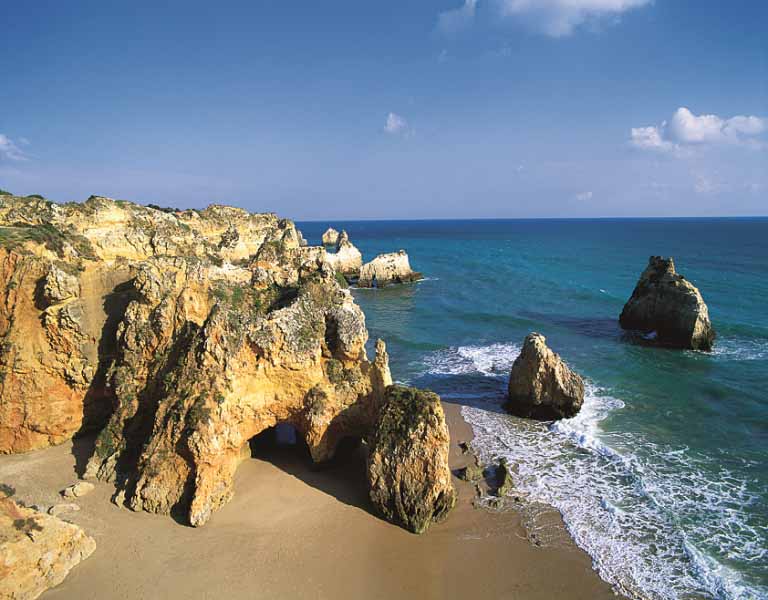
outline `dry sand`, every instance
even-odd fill
[[[243,462],[236,475],[235,498],[199,530],[179,524],[169,517],[129,511],[111,504],[112,485],[98,483],[94,492],[76,501],[82,510],[68,515],[98,541],[94,555],[72,571],[63,584],[45,593],[43,599],[170,598],[352,598],[356,599],[437,598],[587,599],[616,598],[610,588],[591,570],[589,557],[573,545],[564,533],[548,536],[550,541],[541,548],[529,542],[518,511],[494,512],[473,507],[474,490],[469,484],[456,480],[460,500],[446,522],[432,527],[425,535],[415,536],[373,515],[367,497],[363,463],[352,457],[322,471],[313,470],[299,450],[288,448],[271,451],[268,461],[256,458]],[[81,454],[82,441],[22,455],[0,457],[0,482],[16,487],[16,497],[26,502],[49,505],[63,501],[57,492],[75,481],[76,454]],[[456,443],[471,439],[471,429],[461,418],[459,406],[444,402],[452,437],[451,462],[453,469],[467,464]]]

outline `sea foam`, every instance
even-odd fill
[[[468,381],[467,389],[455,389],[441,395],[463,402],[462,414],[475,430],[474,448],[486,463],[504,457],[514,465],[515,493],[534,503],[545,503],[559,510],[574,541],[591,555],[596,572],[619,591],[631,597],[667,600],[698,597],[742,600],[768,597],[768,591],[749,581],[731,565],[736,562],[760,564],[768,559],[765,529],[751,522],[743,507],[759,501],[759,496],[748,491],[746,483],[719,466],[711,457],[695,455],[686,449],[656,445],[638,433],[613,431],[603,425],[613,412],[622,409],[625,403],[589,382],[584,405],[578,416],[548,424],[519,419],[500,411],[509,370],[520,349],[516,344],[495,343],[491,345],[450,348],[427,355],[422,362],[428,376],[481,376],[494,386],[478,388]]]

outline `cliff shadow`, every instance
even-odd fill
[[[489,376],[478,373],[436,374],[425,374],[414,379],[410,384],[416,387],[430,389],[439,395],[441,399],[452,404],[476,407],[491,412],[506,413],[503,408],[504,401],[506,402],[509,372]]]
[[[289,424],[283,423],[262,432],[250,440],[251,459],[270,463],[287,474],[347,505],[355,507],[383,520],[375,510],[368,496],[367,466],[367,446],[359,437],[349,436],[342,439],[338,445],[334,459],[319,464],[313,462],[308,448],[301,435]]]
[[[76,471],[79,477],[83,474],[88,460],[93,451],[97,432],[106,425],[114,410],[114,395],[107,385],[107,373],[116,355],[117,341],[117,329],[124,316],[128,304],[137,297],[132,279],[116,285],[112,291],[104,296],[102,307],[106,315],[97,347],[97,365],[96,372],[84,397],[82,425],[73,438],[73,454],[76,459]]]

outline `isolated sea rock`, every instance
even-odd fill
[[[712,347],[715,339],[715,332],[710,321],[707,307],[698,289],[681,275],[676,273],[673,258],[665,258],[658,256],[650,256],[648,265],[641,275],[632,295],[624,307],[619,319],[622,329],[641,331],[660,345],[678,348],[709,351]]]
[[[364,264],[361,269],[357,287],[384,287],[388,285],[404,283],[415,281],[422,279],[422,274],[412,271],[406,251],[401,249],[397,252],[381,254],[368,263]]]
[[[19,505],[4,494],[0,498],[0,597],[16,600],[29,600],[39,597],[44,591],[61,583],[73,567],[92,554],[96,546],[95,541],[75,525]]]
[[[517,416],[546,420],[572,417],[580,410],[584,397],[584,384],[581,377],[569,368],[561,358],[546,345],[546,339],[543,335],[533,332],[526,337],[520,354],[513,364],[509,380],[507,410]]]
[[[362,265],[362,253],[352,244],[346,231],[342,231],[338,237],[335,253],[328,253],[326,256],[326,261],[333,269],[347,277],[357,277],[360,273]]]
[[[322,244],[325,246],[334,246],[338,243],[339,233],[338,231],[331,227],[330,227],[322,234]]]
[[[397,385],[387,388],[385,403],[373,433],[368,461],[368,474],[371,500],[378,511],[388,519],[415,533],[422,533],[433,523],[443,520],[457,500],[448,463],[450,439],[439,397],[433,392]]]

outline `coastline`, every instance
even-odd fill
[[[313,470],[294,449],[274,451],[269,460],[247,459],[237,471],[235,496],[206,526],[196,529],[178,524],[167,516],[131,512],[109,502],[113,486],[97,482],[94,492],[77,500],[82,510],[65,515],[98,541],[94,555],[77,567],[61,585],[46,592],[42,598],[210,598],[363,597],[370,598],[419,597],[425,598],[514,597],[529,600],[559,598],[585,599],[616,598],[614,591],[591,570],[589,557],[567,537],[538,548],[527,539],[521,515],[515,510],[497,512],[473,508],[474,486],[453,477],[460,499],[448,519],[422,536],[414,535],[371,514],[359,461],[351,458],[321,471]],[[26,502],[50,505],[62,501],[57,492],[74,481],[75,455],[86,444],[84,439],[39,451],[0,457],[0,481],[15,486],[17,498]],[[451,434],[451,469],[456,470],[471,460],[471,454],[463,455],[457,443],[472,440],[471,427],[461,418],[461,405],[443,402]]]

